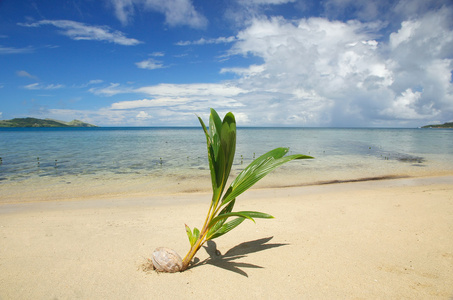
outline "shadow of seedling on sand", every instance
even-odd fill
[[[265,244],[274,237],[268,237],[256,240],[242,243],[230,249],[223,255],[217,250],[216,243],[211,240],[207,242],[207,246],[203,247],[210,257],[200,262],[197,258],[195,260],[192,268],[207,264],[213,265],[239,274],[248,277],[248,274],[240,268],[263,268],[263,267],[252,264],[235,261],[247,256],[247,254],[253,253],[261,251],[286,245],[289,245],[283,243]]]

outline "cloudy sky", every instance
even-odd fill
[[[453,121],[453,2],[448,0],[156,0],[0,0],[0,120],[29,116],[65,120],[77,119],[103,126],[198,126],[196,114],[206,117],[211,106],[222,114],[228,111],[235,113],[239,126],[410,127]]]

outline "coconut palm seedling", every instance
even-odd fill
[[[273,170],[285,163],[295,159],[308,159],[314,157],[298,154],[285,156],[289,148],[276,148],[257,158],[239,174],[227,189],[225,188],[232,168],[236,146],[236,124],[234,115],[230,112],[226,114],[223,122],[215,110],[211,109],[208,129],[200,117],[198,118],[206,136],[209,163],[213,193],[211,203],[205,221],[200,231],[197,227],[192,229],[186,225],[186,230],[191,248],[183,260],[173,249],[161,247],[156,249],[152,256],[153,267],[159,272],[176,272],[186,270],[197,252],[206,242],[222,236],[238,226],[246,219],[253,221],[257,218],[274,218],[270,215],[265,213],[253,211],[233,211],[236,198]]]

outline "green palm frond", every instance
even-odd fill
[[[232,168],[236,147],[236,123],[234,115],[230,112],[226,114],[222,121],[215,110],[211,108],[209,120],[209,126],[208,128],[200,117],[198,118],[206,137],[208,157],[213,194],[207,217],[201,231],[196,228],[192,231],[186,224],[186,230],[191,247],[190,251],[183,260],[183,270],[187,268],[194,255],[206,241],[222,236],[238,226],[246,219],[254,221],[255,218],[274,218],[270,214],[253,211],[244,211],[234,212],[233,210],[236,198],[276,168],[285,163],[295,159],[310,159],[314,157],[300,154],[285,156],[289,150],[288,148],[277,148],[262,155],[256,159],[240,173],[225,192],[225,188]],[[231,221],[227,219],[234,217]]]

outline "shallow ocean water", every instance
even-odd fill
[[[14,128],[0,130],[0,187],[9,184],[19,187],[29,184],[50,184],[54,182],[72,183],[77,182],[123,182],[122,184],[135,184],[148,181],[154,190],[170,189],[186,180],[192,189],[186,187],[183,191],[206,189],[210,184],[205,137],[201,128]],[[290,154],[299,153],[314,156],[313,160],[292,161],[273,172],[264,181],[263,186],[289,186],[333,181],[358,180],[365,178],[451,174],[453,170],[453,130],[443,129],[388,129],[366,128],[238,128],[236,154],[232,175],[237,174],[256,157],[276,147],[290,147]]]

